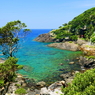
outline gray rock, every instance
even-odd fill
[[[62,74],[59,76],[65,80],[69,78],[70,76],[71,78],[71,73],[69,72],[70,73]]]
[[[45,95],[49,94],[49,92],[47,88],[45,87],[43,88],[41,88],[40,95]]]
[[[65,86],[65,81],[58,81],[54,83],[49,86],[48,89],[52,90],[53,91],[55,90],[53,89],[59,88],[63,86]]]
[[[42,87],[43,87],[47,84],[43,81],[39,82],[35,85]]]
[[[78,45],[82,45],[88,43],[86,41],[79,39],[78,38],[77,43]]]
[[[42,34],[38,36],[38,37],[34,39],[34,41],[43,42],[54,42],[54,40],[50,34],[48,33],[44,33],[46,34]]]
[[[64,43],[53,43],[48,45],[49,47],[53,47],[66,50],[77,51],[79,50],[79,48],[78,44],[66,42]]]

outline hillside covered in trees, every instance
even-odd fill
[[[60,26],[59,29],[53,30],[52,33],[56,35],[55,38],[58,39],[62,40],[68,37],[68,39],[73,40],[77,40],[79,38],[85,38],[83,39],[88,40],[91,39],[92,41],[92,42],[95,40],[90,38],[93,38],[92,35],[94,33],[95,29],[95,7],[92,8],[87,10],[73,19],[73,20],[68,22],[68,23],[63,24],[63,26]]]

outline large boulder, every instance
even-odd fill
[[[38,36],[38,37],[34,39],[34,41],[43,42],[54,42],[54,38],[51,38],[53,37],[49,34],[51,33],[44,33],[46,34],[42,34]]]
[[[67,42],[63,43],[53,43],[48,45],[49,47],[53,47],[66,50],[77,51],[79,50],[79,48],[78,44],[76,44],[72,42],[73,43]]]
[[[36,84],[36,85],[40,87],[43,87],[47,84],[43,81],[39,82]]]
[[[60,95],[63,94],[61,95],[65,94],[61,92],[61,89],[64,85],[65,87],[65,81],[58,81],[52,84],[47,88],[46,87],[42,88],[41,87],[40,95]]]

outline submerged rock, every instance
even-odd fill
[[[32,72],[33,68],[33,67],[26,65],[24,65],[23,70],[27,72]]]
[[[69,62],[69,64],[74,64],[76,62]]]

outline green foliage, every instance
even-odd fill
[[[87,10],[73,19],[73,20],[68,22],[68,24],[63,24],[63,26],[62,26],[58,29],[55,31],[54,32],[57,38],[60,39],[67,37],[67,36],[70,37],[71,40],[77,40],[77,36],[84,38],[87,40],[89,40],[91,36],[95,30],[95,26],[94,28],[95,24],[95,7],[92,8]],[[92,37],[92,42],[95,42],[95,36],[93,39]],[[66,34],[70,33],[69,34],[69,35]],[[76,36],[75,38],[73,37]]]
[[[71,41],[69,41],[69,43],[74,43]]]
[[[16,70],[21,69],[19,68],[23,66],[21,66],[17,64],[16,64],[18,60],[18,59],[13,57],[9,57],[4,63],[0,64],[0,87],[2,87],[6,82],[10,82],[15,80],[16,76],[16,72],[15,74]]]
[[[15,86],[20,87],[22,86],[19,84],[15,84]]]
[[[90,39],[92,43],[95,43],[95,33],[92,34]]]
[[[95,69],[90,69],[92,70],[87,70],[86,72],[82,73],[77,73],[71,85],[70,83],[69,86],[65,88],[62,89],[62,90],[65,94],[63,95],[95,95]]]
[[[22,29],[28,26],[24,25],[26,24],[21,22],[22,21],[16,20],[18,21],[12,21],[7,23],[4,27],[0,28],[0,45],[2,46],[1,50],[4,56],[5,55],[7,57],[13,57],[15,52],[17,52],[17,51],[19,47],[18,43],[20,39],[20,38],[25,37],[30,30],[28,29]]]
[[[78,39],[77,35],[74,35],[70,36],[70,39],[76,41]]]
[[[95,56],[87,56],[88,59],[95,59]]]
[[[18,69],[23,69],[23,65],[18,65],[17,69],[20,70]]]
[[[23,88],[19,88],[15,91],[15,95],[16,94],[22,95],[27,93],[25,89]]]
[[[1,88],[4,84],[4,80],[1,80],[0,78],[0,86]]]

